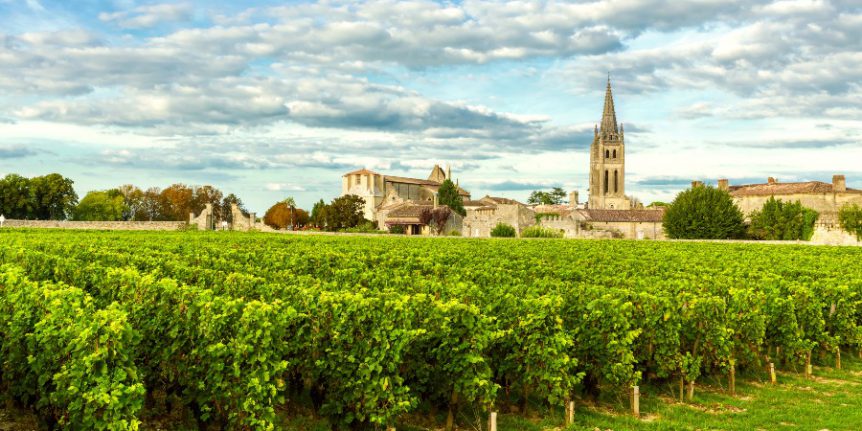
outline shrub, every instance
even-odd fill
[[[728,192],[709,186],[697,186],[679,193],[667,209],[664,216],[663,224],[668,237],[684,239],[734,239],[741,238],[745,235],[746,229],[741,211],[734,203]]]
[[[516,231],[514,227],[510,225],[500,222],[492,229],[491,234],[492,237],[516,237]]]
[[[390,234],[404,234],[405,232],[405,226],[403,225],[390,225],[388,229]]]
[[[370,221],[366,220],[362,223],[353,227],[341,229],[342,232],[351,233],[363,233],[384,234],[388,231],[378,230],[376,224]]]
[[[773,240],[809,240],[813,234],[815,222],[818,216],[817,212],[809,208],[803,207],[799,201],[793,202],[787,202],[771,197],[764,204],[760,211],[756,211],[751,214],[751,224],[749,230],[750,236],[756,239]]]
[[[458,237],[462,236],[462,235],[461,231],[457,230],[453,230],[448,233],[448,236],[453,236]]]
[[[521,238],[563,238],[563,232],[553,229],[540,226],[531,226],[521,231]]]
[[[839,222],[842,229],[851,234],[855,235],[858,240],[862,241],[862,207],[856,204],[845,204],[839,211]]]

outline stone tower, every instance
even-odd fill
[[[594,139],[591,145],[590,158],[590,168],[589,209],[630,209],[630,202],[625,195],[625,155],[624,132],[622,125],[618,125],[616,118],[610,80],[608,79],[604,103],[601,125],[594,128]]]

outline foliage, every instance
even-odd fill
[[[440,186],[437,193],[438,195],[438,204],[446,206],[456,213],[460,214],[462,216],[466,216],[466,211],[463,204],[463,199],[460,194],[458,186],[453,183],[450,179],[446,179]]]
[[[309,221],[309,216],[307,212],[299,208],[292,207],[283,201],[269,208],[264,215],[263,222],[267,225],[276,229],[285,229],[292,226],[296,229],[306,225]]]
[[[521,233],[521,238],[562,238],[564,233],[559,230],[544,227],[536,225],[525,228]]]
[[[754,238],[768,240],[809,240],[814,232],[814,224],[818,216],[817,212],[809,208],[803,207],[799,201],[793,202],[786,202],[770,197],[764,204],[761,210],[753,212],[750,216],[749,234]]]
[[[73,213],[73,220],[92,221],[114,221],[123,220],[130,210],[126,205],[124,195],[117,189],[89,192],[78,204]]]
[[[325,212],[326,216],[326,228],[329,230],[341,230],[355,227],[366,222],[364,215],[364,207],[365,203],[364,199],[356,195],[345,195],[334,199],[326,208]]]
[[[342,232],[351,233],[360,233],[383,234],[388,233],[387,231],[379,230],[376,224],[368,220],[364,220],[363,222],[355,226],[347,228],[341,229]]]
[[[745,227],[742,213],[734,203],[728,192],[709,186],[697,186],[679,193],[665,212],[663,226],[669,238],[690,239],[731,239],[742,238],[745,233]]]
[[[29,179],[16,174],[10,174],[0,180],[0,211],[6,218],[17,219],[62,220],[71,217],[79,198],[72,187],[73,181],[58,174],[54,173],[43,176],[34,177]]]
[[[839,222],[842,229],[850,234],[855,235],[858,240],[862,241],[862,207],[856,204],[845,204],[839,211]]]
[[[135,429],[142,405],[153,406],[155,394],[168,394],[173,406],[199,422],[195,429],[278,429],[277,407],[310,399],[316,412],[341,429],[393,426],[398,417],[444,409],[456,420],[466,411],[508,410],[516,401],[533,408],[538,400],[559,410],[561,402],[584,393],[607,400],[624,394],[630,385],[645,383],[664,388],[680,379],[692,383],[725,378],[730,366],[762,373],[765,357],[792,370],[809,354],[831,363],[833,351],[853,351],[862,345],[862,281],[856,248],[779,247],[761,244],[656,243],[592,241],[464,241],[336,236],[301,236],[284,239],[262,234],[227,236],[212,233],[20,231],[5,232],[0,254],[0,388],[5,395],[70,429]]]
[[[566,202],[566,192],[560,187],[555,187],[550,191],[542,191],[536,190],[531,193],[527,201],[530,204],[558,205]]]
[[[517,233],[514,227],[508,224],[500,222],[490,231],[491,237],[516,237]]]
[[[419,215],[419,222],[430,227],[436,235],[442,234],[453,211],[448,206],[439,206],[433,209],[427,208],[423,208]]]
[[[312,211],[310,215],[310,224],[319,228],[323,228],[327,225],[326,220],[326,216],[327,206],[323,200],[321,199],[313,205]]]
[[[405,234],[406,230],[404,225],[391,225],[388,227],[389,233],[394,234]]]

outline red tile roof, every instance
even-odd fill
[[[347,173],[342,176],[357,175],[363,175],[370,174],[375,175],[379,175],[381,174],[372,171],[365,168],[358,170]]]
[[[664,214],[664,209],[652,210],[648,209],[640,210],[624,210],[588,209],[579,211],[588,221],[605,222],[662,222]]]
[[[833,193],[833,185],[831,184],[818,181],[811,181],[807,182],[801,182],[783,183],[779,182],[760,184],[730,186],[729,189],[730,194],[735,197],[750,196],[764,196],[779,195],[802,194],[820,194]],[[847,188],[847,193],[862,193],[862,190],[858,190]]]

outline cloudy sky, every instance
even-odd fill
[[[586,194],[589,146],[594,124],[599,122],[607,73],[612,74],[618,119],[626,125],[628,192],[646,202],[669,199],[693,179],[731,178],[731,183],[762,181],[771,174],[780,180],[830,180],[833,173],[846,173],[850,187],[862,187],[862,0],[686,0],[507,1],[469,0],[458,2],[372,0],[360,2],[234,1],[216,0],[170,3],[139,1],[0,0],[0,175],[13,172],[29,176],[59,172],[74,179],[79,194],[128,183],[164,187],[172,183],[211,184],[241,196],[254,211],[292,194],[302,206],[340,194],[340,174],[363,167],[397,175],[425,177],[435,163],[453,165],[453,174],[476,198],[488,194],[524,199],[532,189],[559,186]]]

